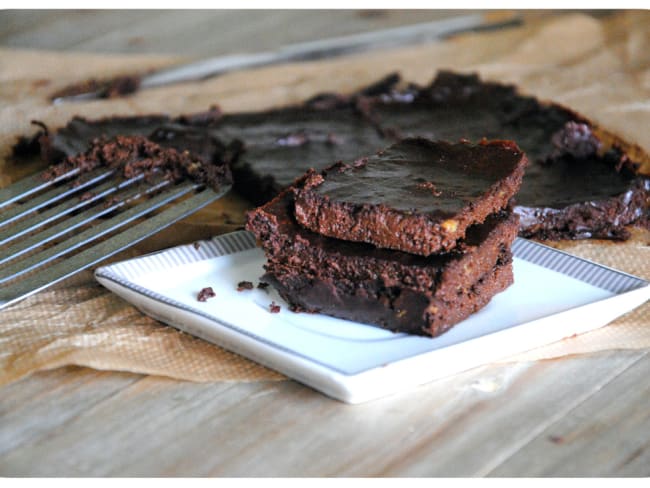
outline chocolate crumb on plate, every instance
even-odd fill
[[[201,289],[199,293],[198,292],[197,300],[201,302],[205,302],[209,298],[215,297],[216,295],[212,287],[206,287],[202,289]]]
[[[111,196],[105,200],[103,206],[104,208],[108,208],[122,203],[122,201],[119,197],[115,196]]]
[[[269,307],[270,311],[270,313],[279,313],[281,309],[280,305],[278,305],[273,301],[272,301]]]
[[[253,283],[249,281],[242,281],[238,283],[237,287],[237,291],[240,292],[246,290],[252,290],[254,287]]]

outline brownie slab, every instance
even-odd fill
[[[450,300],[442,300],[427,293],[408,288],[392,287],[385,287],[375,281],[332,280],[318,275],[309,275],[293,270],[270,265],[267,272],[262,279],[271,283],[291,306],[293,310],[325,314],[344,319],[385,328],[392,331],[436,337],[448,330],[454,325],[481,309],[498,293],[506,289],[513,281],[511,254],[507,250],[490,272],[485,275],[468,290],[458,294]]]
[[[236,190],[257,205],[269,200],[311,167],[320,170],[339,160],[350,160],[410,136],[457,141],[462,138],[475,141],[485,138],[514,140],[530,159],[514,210],[521,215],[521,235],[540,239],[627,238],[626,226],[639,220],[647,212],[650,184],[647,178],[638,174],[639,163],[650,168],[650,158],[643,150],[598,127],[586,118],[565,107],[520,94],[514,86],[482,80],[476,75],[440,72],[429,85],[396,89],[399,78],[393,75],[352,95],[333,93],[321,95],[296,106],[252,113],[223,115],[218,109],[174,118],[165,115],[119,116],[96,120],[75,117],[63,128],[51,131],[41,123],[42,130],[34,137],[23,137],[14,148],[14,154],[26,156],[40,151],[44,160],[51,164],[86,151],[94,138],[122,135],[141,135],[167,147],[183,150],[188,145],[202,144],[208,154],[210,147],[221,144],[230,155]],[[209,139],[208,144],[199,142],[201,138]]]
[[[317,233],[343,240],[369,243],[381,248],[397,250],[425,256],[453,249],[464,236],[468,227],[484,221],[487,216],[505,208],[520,187],[527,159],[514,143],[507,141],[484,142],[480,144],[435,142],[420,138],[409,138],[401,141],[373,156],[350,163],[339,163],[319,173],[313,172],[301,184],[294,187],[295,199],[295,216],[299,223]]]
[[[491,269],[502,251],[509,249],[517,233],[518,217],[510,212],[500,212],[489,216],[483,224],[470,227],[464,240],[452,251],[427,257],[385,249],[379,249],[369,244],[345,241],[323,236],[304,228],[297,223],[293,214],[294,199],[292,190],[285,190],[271,202],[250,212],[247,217],[247,229],[253,232],[263,248],[270,263],[274,265],[290,266],[305,273],[311,273],[335,280],[345,279],[358,281],[374,280],[386,287],[396,286],[412,288],[433,294],[442,299],[454,296],[460,291],[465,290]]]

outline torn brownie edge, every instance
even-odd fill
[[[77,170],[80,175],[101,167],[105,167],[115,170],[117,174],[125,178],[129,179],[140,174],[147,176],[159,171],[165,179],[175,182],[189,179],[212,188],[217,189],[232,183],[232,176],[228,164],[207,162],[188,151],[179,151],[173,148],[164,147],[142,136],[118,136],[109,140],[95,139],[88,150],[81,154],[66,158],[60,163],[49,167],[43,174],[44,180],[52,180],[73,170]]]

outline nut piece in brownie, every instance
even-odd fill
[[[330,280],[372,281],[384,287],[407,287],[430,294],[441,299],[448,299],[470,287],[492,269],[503,251],[509,249],[517,233],[518,217],[507,210],[489,216],[484,223],[471,226],[467,231],[465,238],[451,251],[426,257],[387,249],[380,249],[369,244],[339,240],[321,235],[299,226],[294,217],[294,194],[289,188],[265,205],[248,213],[247,229],[253,232],[262,246],[271,265],[277,268],[288,266],[303,274],[311,274]]]
[[[397,250],[425,256],[453,249],[465,235],[468,227],[483,222],[488,216],[504,208],[519,189],[527,162],[526,157],[512,141],[485,141],[479,144],[435,142],[420,138],[404,139],[373,156],[350,163],[339,163],[319,173],[313,172],[299,185],[295,186],[295,217],[300,224],[319,234],[344,240],[369,243],[381,248]]]
[[[487,305],[494,296],[512,284],[513,276],[510,251],[505,251],[493,268],[467,290],[459,293],[447,300],[443,300],[426,292],[410,288],[386,287],[374,281],[357,281],[342,279],[337,280],[313,274],[305,274],[292,269],[269,265],[264,279],[272,283],[294,311],[322,313],[344,319],[374,325],[398,332],[436,337]]]

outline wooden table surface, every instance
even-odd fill
[[[234,382],[198,384],[140,375],[70,367],[39,373],[0,388],[0,476],[535,476],[650,476],[650,355],[647,350],[603,352],[553,360],[488,365],[393,396],[353,407],[333,400],[294,381]],[[4,12],[0,13],[0,42],[3,46],[126,52],[162,52],[203,55],[227,50],[244,39],[250,49],[380,27],[430,20],[453,12],[406,12],[340,11],[327,21],[317,12],[135,12]],[[277,32],[288,26],[300,26],[284,37]]]

